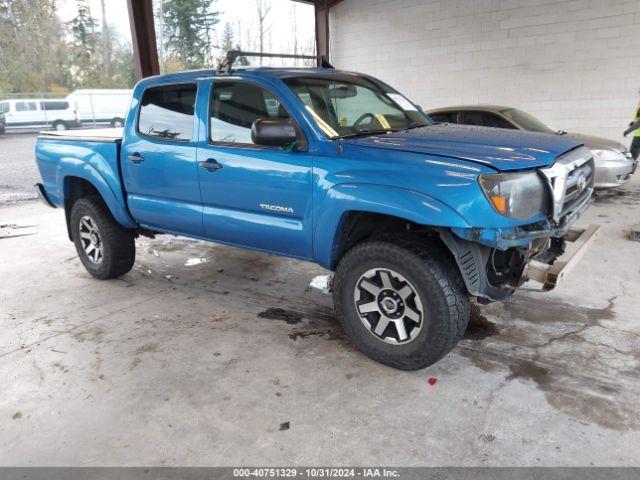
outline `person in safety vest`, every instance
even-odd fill
[[[630,150],[634,160],[637,159],[640,154],[640,102],[635,110],[634,119],[629,125],[629,128],[624,132],[624,136],[628,135],[628,134],[633,132],[633,138]]]

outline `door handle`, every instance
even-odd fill
[[[133,154],[128,156],[128,160],[136,164],[138,164],[144,161],[144,157],[142,157],[139,153],[135,153]]]
[[[212,159],[214,158],[210,158],[205,161],[200,162],[200,166],[210,171],[216,171],[222,168],[224,166],[216,161],[218,160]]]

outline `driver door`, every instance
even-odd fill
[[[208,108],[208,125],[205,140],[200,142],[197,155],[199,166],[198,173],[204,210],[203,215],[204,234],[211,240],[304,258],[312,258],[312,156],[307,150],[305,137],[278,96],[262,85],[242,80],[213,81]],[[292,151],[285,151],[278,147],[267,147],[254,144],[251,137],[251,126],[258,118],[289,118],[299,132],[298,147]]]

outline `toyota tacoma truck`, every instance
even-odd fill
[[[462,337],[468,324],[471,296],[483,302],[507,300],[526,280],[539,281],[541,290],[552,288],[596,236],[597,226],[578,231],[570,227],[589,204],[595,178],[592,153],[570,137],[478,127],[434,124],[414,103],[385,83],[369,76],[326,67],[309,69],[265,68],[200,70],[146,78],[137,83],[123,129],[41,133],[35,150],[42,183],[35,185],[45,203],[65,210],[68,233],[85,268],[98,280],[125,275],[135,263],[135,238],[140,235],[175,234],[314,262],[333,272],[332,291],[337,315],[347,335],[368,357],[405,371],[423,368],[441,359]],[[566,241],[575,242],[573,251],[565,250]]]

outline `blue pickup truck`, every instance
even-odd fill
[[[440,359],[462,338],[469,320],[470,296],[484,302],[505,300],[529,278],[543,283],[541,289],[552,288],[572,261],[558,261],[568,240],[580,243],[572,255],[579,257],[598,229],[574,230],[570,226],[587,207],[593,190],[594,166],[590,151],[571,138],[535,133],[433,123],[414,103],[386,84],[370,76],[327,68],[299,69],[246,68],[226,71],[206,70],[163,75],[139,81],[123,129],[42,133],[36,145],[36,158],[43,182],[36,187],[46,204],[65,209],[68,233],[84,266],[95,278],[108,279],[128,273],[135,261],[135,238],[140,235],[175,234],[312,261],[333,272],[332,290],[337,314],[347,334],[365,354],[383,363],[405,370],[424,368]]]

